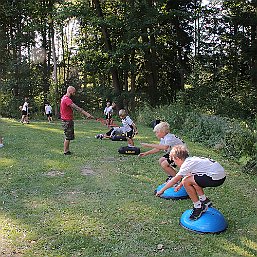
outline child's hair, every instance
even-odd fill
[[[125,117],[127,114],[125,109],[120,109],[119,112],[119,116]]]
[[[155,126],[153,131],[156,132],[158,132],[163,131],[161,132],[169,133],[170,131],[170,125],[166,122],[161,122]]]
[[[175,157],[181,159],[181,160],[185,160],[188,156],[189,158],[189,153],[187,148],[183,145],[176,145],[171,149],[170,153],[170,157],[173,158]]]

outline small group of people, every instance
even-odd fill
[[[156,196],[160,196],[169,188],[175,186],[175,191],[178,191],[183,185],[194,205],[193,210],[190,216],[190,220],[197,220],[203,213],[207,211],[208,207],[212,206],[212,202],[205,196],[203,188],[208,187],[216,187],[222,185],[226,178],[224,168],[217,162],[209,158],[197,157],[190,157],[189,152],[185,143],[182,139],[170,132],[170,125],[166,122],[161,122],[155,126],[153,130],[160,141],[160,144],[141,143],[141,146],[152,149],[145,152],[140,152],[139,157],[143,157],[152,154],[158,153],[159,151],[163,151],[164,155],[158,159],[161,167],[167,175],[166,184],[161,190],[156,193]],[[117,133],[125,135],[127,139],[129,147],[134,145],[133,136],[138,133],[135,123],[132,120],[127,114],[125,110],[121,109],[119,113],[123,126],[121,127],[114,127],[106,133],[96,135],[96,138],[102,139],[105,138],[110,138]]]
[[[208,207],[212,206],[212,202],[204,193],[204,187],[216,187],[222,185],[226,179],[226,175],[223,167],[217,162],[211,159],[202,157],[195,157],[197,156],[190,157],[187,147],[183,140],[170,132],[170,125],[166,122],[161,122],[154,127],[154,131],[158,139],[160,139],[160,144],[155,144],[141,143],[142,146],[152,148],[151,150],[138,154],[142,157],[162,151],[164,151],[164,155],[159,160],[159,164],[168,176],[165,186],[161,190],[156,192],[156,196],[160,196],[169,188],[175,186],[174,192],[179,190],[183,185],[193,203],[193,210],[189,218],[192,220],[196,220],[200,218],[203,213],[207,211]]]
[[[21,123],[24,124],[29,124],[29,106],[28,97],[26,97],[25,96],[23,105],[19,107],[21,111]],[[45,114],[49,123],[52,122],[53,118],[51,117],[53,116],[52,111],[52,106],[48,103],[46,103],[44,108]]]
[[[204,188],[209,187],[216,187],[222,185],[226,179],[226,175],[223,167],[217,162],[209,158],[200,157],[194,156],[190,157],[189,152],[185,143],[182,139],[170,132],[170,125],[166,122],[161,122],[155,126],[153,130],[160,141],[159,144],[140,143],[144,147],[151,148],[149,151],[139,153],[139,157],[144,157],[151,154],[154,154],[160,151],[164,151],[164,155],[158,160],[161,167],[168,176],[165,185],[161,190],[156,192],[156,196],[161,196],[166,189],[175,186],[175,191],[178,191],[183,185],[193,203],[193,210],[189,218],[192,220],[196,220],[200,218],[203,213],[207,211],[208,207],[212,206],[211,199],[207,198],[204,192]],[[61,112],[62,125],[64,130],[65,137],[64,144],[64,155],[70,155],[71,153],[69,149],[70,141],[74,139],[73,109],[78,111],[87,117],[94,119],[92,115],[81,108],[74,104],[71,98],[74,96],[76,91],[74,87],[70,86],[67,90],[66,94],[62,97],[60,110]],[[97,139],[109,138],[116,134],[122,134],[126,136],[129,148],[130,147],[134,146],[133,136],[139,133],[138,132],[136,125],[123,108],[119,112],[119,116],[121,119],[122,127],[112,127],[107,133],[95,135]],[[106,116],[107,119],[112,116]],[[107,107],[111,106],[109,103]]]

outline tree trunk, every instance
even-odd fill
[[[117,103],[117,107],[119,110],[122,106],[121,90],[120,85],[119,79],[118,72],[116,68],[111,68],[112,82],[114,90],[114,92],[117,98],[116,103]],[[101,26],[101,28],[105,44],[106,49],[109,53],[112,51],[112,47],[110,37],[107,28],[103,23]],[[98,17],[103,20],[104,18],[104,16],[100,5],[100,1],[98,0],[93,0],[97,13]]]
[[[156,58],[155,51],[151,50],[154,48],[149,48],[144,51],[145,57],[145,67],[146,73],[145,78],[148,84],[148,92],[150,104],[151,106],[155,106],[158,102],[158,97],[157,84],[158,78],[157,71],[157,67],[155,62]],[[148,44],[149,44],[150,41],[150,46],[154,46],[155,42],[155,40],[153,36],[149,40],[146,29],[144,30],[142,37],[143,43]]]

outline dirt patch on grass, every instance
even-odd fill
[[[81,169],[81,173],[83,176],[94,175],[97,173],[89,166],[86,166]]]

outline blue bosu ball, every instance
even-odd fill
[[[206,212],[202,214],[200,218],[196,220],[190,220],[189,217],[192,213],[192,209],[190,210],[186,210],[182,215],[180,219],[180,225],[186,229],[201,234],[210,233],[217,234],[215,233],[220,233],[226,230],[228,226],[228,225],[223,215],[217,209],[210,207],[209,207]]]
[[[175,200],[186,199],[189,197],[183,185],[180,190],[176,192],[174,191],[174,187],[169,188],[164,191],[164,193],[159,197],[166,199],[171,199]],[[163,184],[158,186],[156,190],[155,191],[155,192],[160,190],[167,184],[165,183]]]

